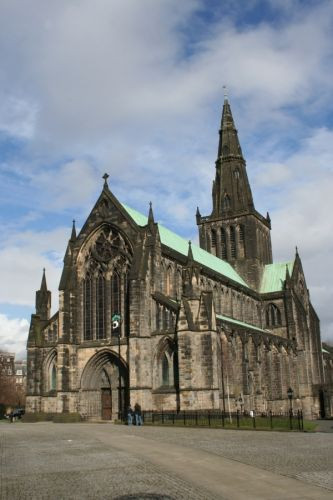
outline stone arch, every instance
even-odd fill
[[[80,409],[81,413],[89,418],[101,418],[105,420],[109,420],[113,418],[121,418],[128,403],[128,397],[129,377],[127,364],[118,353],[106,348],[95,353],[88,361],[83,369],[80,381]]]
[[[46,392],[55,391],[57,390],[57,353],[56,349],[52,349],[47,355],[44,362],[44,385],[45,383],[44,389]]]

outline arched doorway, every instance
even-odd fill
[[[103,349],[95,354],[88,362],[83,371],[81,379],[80,402],[80,413],[87,418],[93,418],[106,420],[119,419],[124,415],[124,411],[128,403],[128,369],[126,363],[114,352],[107,349]]]

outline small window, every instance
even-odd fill
[[[222,205],[223,210],[229,210],[231,207],[231,202],[230,198],[228,194],[225,194]]]
[[[235,232],[235,228],[232,226],[230,226],[230,244],[231,258],[236,258],[236,243]]]

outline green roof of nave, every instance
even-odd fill
[[[260,288],[260,293],[269,293],[278,291],[282,291],[286,277],[286,272],[287,266],[290,276],[291,276],[293,270],[294,260],[289,262],[276,263],[270,264],[265,266]]]
[[[219,321],[220,320],[243,327],[258,331],[260,331],[262,333],[272,333],[271,331],[260,328],[250,324],[242,321],[236,320],[227,316],[219,314],[217,314],[216,317]]]
[[[200,264],[248,288],[250,288],[229,263],[213,255],[194,244],[191,244],[192,249],[193,259]],[[188,256],[188,241],[160,224],[158,225],[161,243],[183,255]],[[122,205],[135,222],[140,226],[145,226],[148,220],[146,216],[126,205],[122,203]]]

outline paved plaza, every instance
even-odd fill
[[[331,499],[333,495],[333,433],[299,433],[236,431],[216,429],[201,429],[158,427],[131,427],[108,424],[92,424],[15,423],[1,422],[0,427],[0,500],[30,499],[149,499],[154,500],[191,499],[195,500],[226,499],[266,500],[299,499]]]

